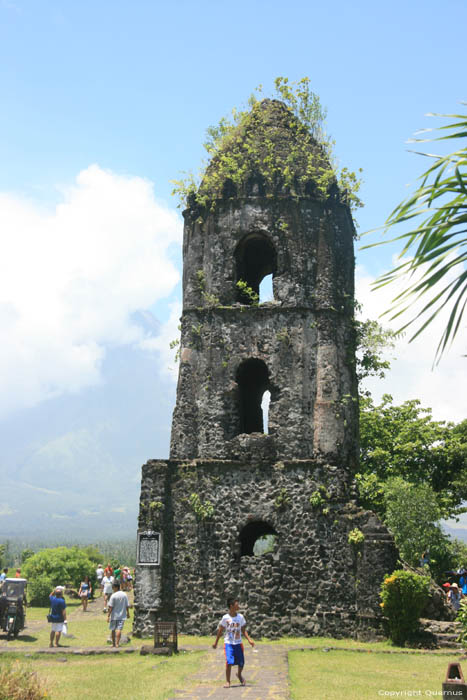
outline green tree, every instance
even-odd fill
[[[104,556],[96,545],[87,545],[85,546],[81,546],[79,547],[90,560],[93,564],[98,565],[96,564],[103,563]]]
[[[412,566],[418,566],[423,551],[430,551],[430,568],[437,573],[443,568],[449,555],[448,539],[438,524],[441,518],[441,510],[437,501],[436,495],[429,484],[412,484],[399,477],[393,477],[385,482],[383,498],[385,505],[384,521],[393,533],[396,544],[403,559]]]
[[[30,557],[34,555],[34,550],[30,548],[26,548],[22,551],[21,556],[21,564],[23,565]]]
[[[392,350],[394,346],[397,335],[394,331],[384,328],[381,324],[374,320],[364,320],[354,319],[355,336],[356,358],[356,367],[357,379],[359,383],[359,391],[368,397],[368,392],[362,392],[361,383],[366,377],[375,376],[383,379],[386,372],[390,367],[391,360],[384,357],[385,351]],[[361,311],[361,306],[357,301],[355,305],[357,312]]]
[[[384,515],[386,507],[384,496],[384,484],[389,478],[400,477],[409,483],[417,485],[428,484],[434,491],[442,518],[454,517],[466,510],[462,504],[467,498],[467,420],[457,425],[433,420],[430,409],[423,408],[418,400],[405,401],[401,406],[393,405],[392,396],[384,395],[380,405],[375,405],[371,397],[363,397],[360,401],[360,463],[359,472],[356,476],[362,504]]]
[[[24,576],[29,580],[28,595],[31,603],[39,605],[48,603],[48,597],[53,587],[57,585],[70,585],[77,588],[85,575],[92,576],[94,571],[94,564],[79,547],[70,548],[62,546],[51,549],[44,549],[28,558],[23,569]]]
[[[386,221],[385,231],[402,226],[410,229],[387,242],[402,241],[402,249],[399,255],[400,263],[379,278],[374,287],[379,288],[398,281],[407,275],[413,278],[394,299],[388,312],[393,320],[409,311],[413,316],[402,326],[401,331],[419,320],[421,324],[410,340],[417,337],[446,306],[449,310],[449,317],[436,350],[435,361],[440,359],[449,342],[453,340],[459,329],[467,301],[467,272],[465,265],[467,258],[467,146],[461,147],[467,136],[467,116],[457,115],[431,115],[457,120],[437,128],[438,137],[430,139],[416,138],[414,142],[456,140],[462,140],[459,149],[445,156],[422,152],[418,154],[430,159],[432,163],[420,177],[420,184],[413,194],[397,206]],[[422,302],[421,311],[411,313],[411,306],[418,301]]]

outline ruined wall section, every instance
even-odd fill
[[[347,207],[337,202],[323,202],[308,198],[275,198],[251,197],[245,200],[229,199],[216,201],[214,210],[189,209],[185,211],[184,247],[183,308],[205,306],[203,291],[217,298],[220,306],[229,306],[237,302],[236,287],[235,252],[238,245],[246,235],[253,233],[263,234],[272,242],[277,255],[277,267],[274,277],[274,297],[277,302],[289,306],[313,306],[316,310],[333,308],[349,312],[348,299],[353,299],[354,288],[353,273],[354,266],[353,239],[355,230]],[[199,272],[204,275],[205,289],[199,285]]]
[[[349,349],[354,341],[352,324],[331,311],[317,314],[309,309],[287,309],[270,303],[259,307],[196,309],[187,310],[182,317],[182,340],[178,397],[172,433],[171,458],[184,459],[196,457],[206,458],[239,459],[240,430],[236,373],[241,361],[252,357],[264,360],[269,372],[271,397],[269,412],[269,435],[263,438],[270,444],[271,458],[312,458],[319,453],[335,463],[344,466],[352,463],[357,451],[355,405],[349,397],[353,394],[352,367],[349,363]],[[315,418],[317,397],[328,409],[326,432],[329,441],[324,444],[315,435]],[[249,332],[238,335],[238,327],[243,324]]]
[[[195,460],[191,462],[149,462],[143,469],[143,484],[147,485],[142,503],[140,527],[160,530],[163,534],[164,555],[160,575],[166,576],[162,568],[172,561],[175,573],[164,606],[142,606],[137,612],[137,634],[149,634],[156,619],[177,619],[181,631],[193,634],[212,634],[225,609],[226,595],[239,596],[253,636],[274,638],[285,634],[351,636],[378,631],[381,619],[375,612],[379,607],[379,585],[385,573],[394,569],[396,554],[391,537],[371,513],[359,509],[351,502],[354,495],[337,467],[307,460],[244,463],[215,460],[204,462]],[[267,523],[277,533],[274,551],[260,556],[241,556],[242,530],[251,523]],[[158,484],[165,484],[171,494],[163,509],[150,508],[157,495]],[[147,578],[138,580],[138,601],[154,589],[154,581]],[[349,533],[356,528],[362,532],[365,539],[356,547],[349,542]],[[177,524],[175,532],[171,525],[174,517]]]
[[[171,459],[187,459],[195,457],[239,459],[236,436],[239,432],[237,370],[241,362],[251,357],[263,360],[269,371],[271,398],[269,429],[269,449],[272,458],[311,458],[319,456],[345,466],[356,463],[358,414],[354,368],[353,292],[353,226],[347,208],[338,203],[302,199],[253,197],[246,200],[219,200],[214,210],[202,216],[198,210],[185,211],[184,268],[184,309],[182,319],[180,371],[172,429]],[[238,303],[236,250],[246,235],[263,234],[274,247],[276,259],[273,280],[274,300],[256,307]]]

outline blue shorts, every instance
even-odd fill
[[[226,660],[226,664],[231,665],[237,665],[243,668],[244,664],[243,644],[232,644],[224,643],[224,649]]]

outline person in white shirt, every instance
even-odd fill
[[[111,633],[112,641],[112,646],[118,648],[120,643],[122,629],[125,621],[129,615],[129,602],[126,593],[120,590],[120,584],[116,581],[112,585],[113,591],[108,604],[108,615],[107,619]]]
[[[246,621],[242,614],[239,613],[239,603],[237,599],[230,598],[226,601],[230,612],[224,615],[219,624],[215,641],[212,646],[215,650],[220,638],[224,633],[224,647],[226,662],[226,680],[225,689],[230,687],[231,671],[232,665],[238,665],[238,670],[237,675],[241,685],[245,685],[246,682],[242,675],[244,664],[244,658],[242,638],[242,633],[253,648],[256,645],[250,637],[246,629]]]
[[[104,570],[102,566],[102,564],[99,564],[96,570],[96,575],[97,583],[100,588],[101,592],[101,597],[103,591],[102,580],[104,576]]]
[[[106,574],[102,580],[103,591],[104,597],[104,612],[107,612],[107,608],[109,599],[112,594],[112,586],[114,581],[114,577],[110,574]]]

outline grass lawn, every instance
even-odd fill
[[[82,700],[100,695],[104,698],[125,698],[129,700],[165,700],[172,695],[176,689],[186,689],[190,687],[188,677],[198,671],[202,662],[203,652],[179,653],[169,658],[147,656],[143,657],[138,654],[111,656],[84,657],[64,656],[40,656],[24,660],[23,664],[34,671],[42,681],[47,691],[47,697],[51,700]],[[4,657],[0,657],[0,665],[9,661]]]
[[[290,651],[289,656],[289,673],[293,700],[371,700],[375,700],[380,697],[439,697],[449,662],[458,660],[458,654],[452,657],[433,654],[384,654],[365,652],[328,651],[320,650]],[[307,640],[313,644],[315,640]]]
[[[16,658],[20,664],[32,669],[44,683],[52,700],[80,700],[96,693],[96,688],[103,689],[106,698],[123,697],[138,700],[165,700],[173,696],[176,689],[189,689],[191,682],[190,677],[198,671],[208,659],[214,637],[179,636],[179,648],[195,647],[195,651],[169,657],[140,656],[138,651],[132,654],[81,656],[67,654],[39,655],[35,651],[48,645],[50,628],[46,621],[48,608],[27,608],[27,627],[16,640],[8,643],[4,635],[0,636],[0,647],[4,650],[12,647],[22,649],[28,655],[9,653],[0,655],[0,666]],[[376,652],[387,650],[399,651],[388,642],[358,642],[351,639],[309,638],[283,638],[277,641],[255,640],[260,648],[264,645],[281,645],[289,648],[289,669],[293,700],[334,699],[375,700],[379,697],[423,697],[439,695],[448,663],[459,659],[459,653],[440,655],[429,653],[405,654],[385,654]],[[79,602],[69,600],[67,607],[71,637],[62,637],[63,644],[69,648],[105,647],[109,634],[106,615],[101,612],[102,601],[90,604],[90,612],[82,613]],[[132,638],[130,647],[137,649],[149,641]],[[132,621],[126,623],[124,633],[131,634]],[[311,646],[315,650],[293,651],[298,648]],[[359,651],[344,651],[345,648]]]

